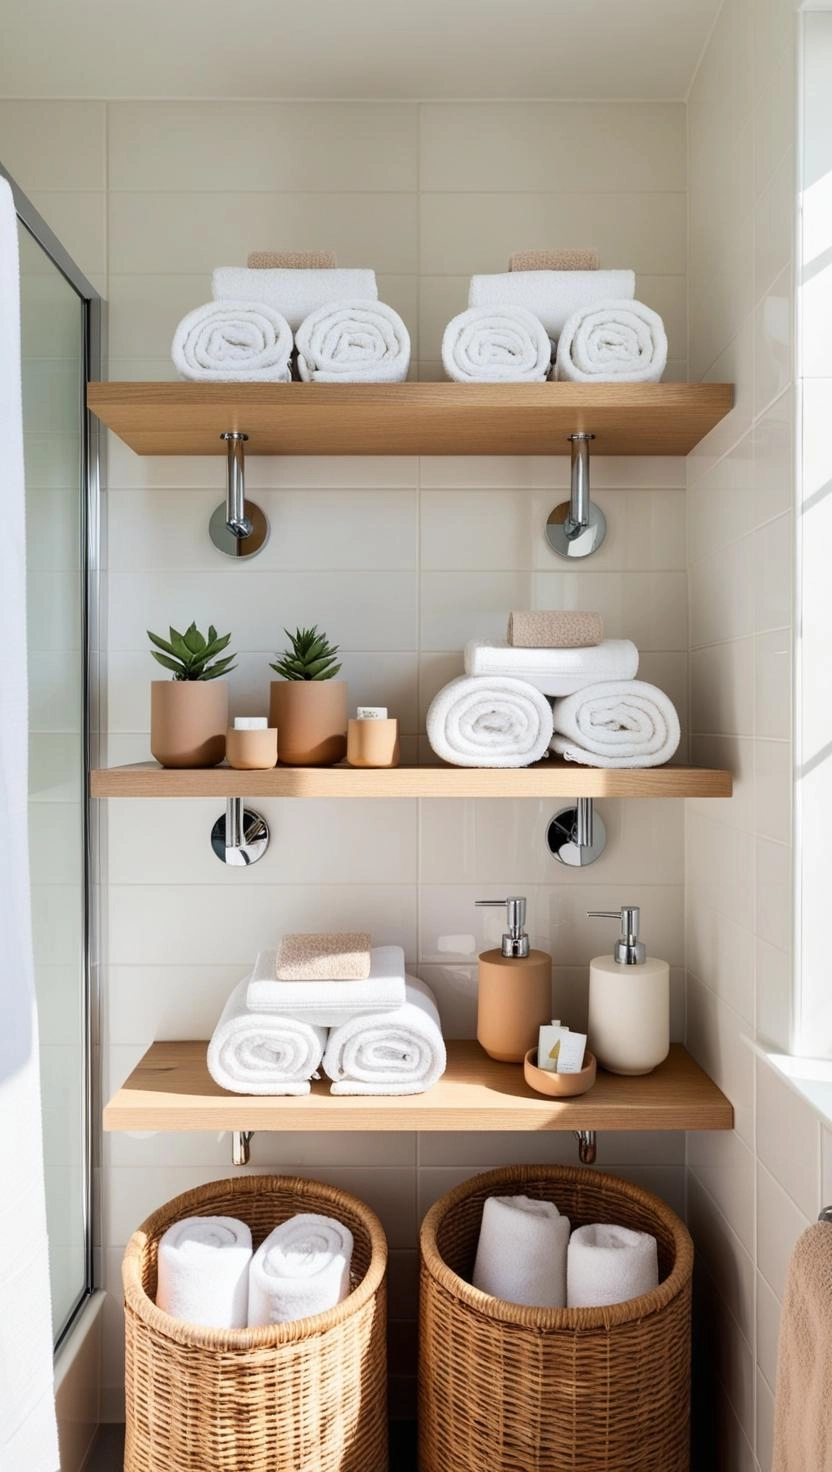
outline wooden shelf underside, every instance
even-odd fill
[[[401,1098],[332,1097],[327,1081],[313,1082],[311,1095],[301,1098],[243,1096],[227,1093],[211,1081],[206,1064],[206,1041],[155,1042],[104,1109],[104,1130],[112,1132],[126,1131],[373,1130],[377,1131],[700,1130],[730,1130],[733,1126],[732,1104],[680,1045],[674,1045],[666,1062],[644,1078],[622,1078],[600,1070],[593,1090],[577,1099],[558,1101],[535,1094],[525,1085],[521,1067],[491,1061],[476,1042],[453,1041],[448,1044],[448,1069],[443,1079],[425,1094]]]
[[[551,760],[525,769],[494,769],[437,767],[401,767],[390,769],[355,769],[345,766],[310,768],[278,767],[261,771],[236,771],[225,766],[203,769],[164,769],[153,762],[92,771],[90,795],[97,797],[160,798],[240,797],[349,798],[524,798],[546,797],[641,798],[731,797],[733,776],[727,770],[669,766],[641,770],[592,768]]]
[[[569,453],[567,436],[578,431],[593,433],[592,455],[686,455],[731,409],[734,391],[730,384],[676,383],[648,384],[497,384],[409,383],[395,385],[153,382],[101,382],[88,385],[88,404],[94,415],[140,455],[226,455],[221,433],[234,430],[248,434],[247,455],[552,455]]]

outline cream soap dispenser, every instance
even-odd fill
[[[612,954],[597,957],[590,962],[588,1029],[589,1045],[601,1066],[611,1072],[624,1075],[642,1075],[650,1072],[667,1057],[669,1050],[669,1011],[670,1005],[669,966],[667,962],[647,956],[645,944],[639,939],[640,908],[636,906],[622,906],[620,912],[586,912],[590,918],[609,918],[620,920],[620,934]]]
[[[537,1046],[540,1024],[550,1021],[552,1002],[552,961],[548,953],[530,948],[526,925],[526,897],[512,896],[504,900],[484,900],[475,902],[478,907],[506,907],[507,929],[502,938],[501,947],[482,952],[479,957],[477,1038],[484,1050],[497,1061],[522,1063],[527,1052]]]

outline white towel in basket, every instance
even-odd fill
[[[247,1322],[249,1268],[252,1258],[252,1241],[250,1227],[236,1219],[223,1216],[194,1216],[177,1221],[167,1229],[159,1242],[156,1305],[175,1318],[188,1323],[227,1329],[245,1327]]]

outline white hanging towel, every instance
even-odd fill
[[[445,328],[442,344],[442,362],[448,377],[459,382],[516,382],[543,381],[549,376],[552,354],[552,343],[539,319],[522,307],[507,307],[496,305],[472,307],[452,319]]]
[[[246,977],[237,985],[229,998],[208,1045],[207,1063],[212,1079],[223,1088],[245,1094],[303,1096],[310,1092],[310,1081],[320,1066],[326,1039],[326,1028],[275,1013],[256,1013],[248,1009],[246,1000],[250,978]]]
[[[567,1307],[596,1307],[627,1301],[652,1291],[658,1284],[657,1242],[652,1235],[615,1225],[593,1224],[577,1228],[570,1238],[567,1255]]]
[[[375,272],[370,269],[328,268],[266,268],[218,267],[212,273],[212,296],[217,301],[244,302],[265,304],[286,317],[292,331],[296,332],[304,320],[321,306],[348,299],[374,302],[379,298]]]
[[[25,539],[16,533],[25,523],[21,380],[20,293],[16,212],[9,183],[0,177],[0,440],[3,446],[3,483],[4,533],[0,537],[0,621],[6,642],[0,694],[0,927],[2,937],[0,1059],[0,1175],[3,1181],[0,1217],[0,1462],[3,1472],[58,1472],[59,1458],[53,1387],[53,1360],[49,1265],[45,1206],[37,1018],[34,988],[28,846],[28,720]]]
[[[245,1327],[247,1323],[249,1269],[252,1257],[251,1228],[236,1219],[223,1216],[196,1216],[180,1220],[169,1227],[159,1241],[156,1303],[159,1308],[181,1321],[199,1325],[228,1329]]]
[[[411,345],[407,327],[397,312],[385,303],[348,299],[335,301],[323,305],[305,319],[297,331],[298,372],[302,381],[328,383],[371,382],[400,382],[406,380],[410,364]]]
[[[406,999],[403,1005],[385,1013],[369,1017],[357,1016],[331,1031],[324,1056],[324,1070],[332,1081],[331,1094],[401,1096],[421,1093],[432,1087],[444,1073],[447,1061],[440,1020],[434,995],[427,983],[408,975],[406,985]]]
[[[216,301],[199,306],[185,316],[176,328],[170,355],[178,372],[188,380],[221,382],[289,381],[291,374],[292,333],[285,318],[266,304]]]
[[[262,1243],[253,1258],[249,1276],[248,1325],[254,1327],[290,1322],[327,1311],[345,1299],[350,1291],[350,1270],[354,1238],[349,1228],[335,1219],[312,1213],[300,1213],[280,1224]]]
[[[506,1197],[490,1197],[485,1201],[472,1281],[474,1286],[493,1296],[510,1302],[533,1307],[563,1307],[566,1302],[566,1259],[570,1228],[569,1218],[560,1214],[554,1203],[518,1195]]]
[[[444,762],[463,767],[513,768],[527,766],[545,756],[552,738],[553,724],[551,705],[534,685],[521,679],[490,675],[484,677],[462,676],[452,681],[435,695],[427,714],[426,725],[428,739],[433,750]]]
[[[540,320],[550,339],[557,341],[573,313],[607,299],[633,299],[635,291],[635,273],[630,270],[557,271],[543,270],[474,275],[470,281],[468,307],[491,306],[525,308]]]
[[[579,311],[569,318],[558,341],[555,374],[559,380],[582,382],[659,382],[667,364],[668,344],[663,321],[657,313],[641,302],[629,300],[605,300]]]

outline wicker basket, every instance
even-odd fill
[[[515,1166],[478,1175],[442,1197],[426,1215],[421,1232],[420,1359],[419,1378],[420,1472],[687,1472],[689,1462],[690,1315],[693,1244],[679,1217],[656,1196],[617,1178],[586,1169],[551,1166]],[[658,1242],[660,1283],[654,1292],[622,1304],[590,1309],[536,1309],[511,1304],[479,1292],[470,1284],[484,1201],[488,1196],[516,1194],[554,1201],[575,1225],[611,1221],[654,1234]]]
[[[251,1175],[207,1184],[177,1197],[147,1219],[127,1244],[123,1268],[126,1326],[126,1431],[125,1472],[387,1472],[386,1359],[386,1238],[373,1211],[344,1191],[306,1179]],[[280,1221],[305,1210],[333,1216],[349,1227],[354,1237],[352,1293],[332,1311],[290,1323],[253,1329],[217,1330],[182,1323],[155,1307],[158,1242],[169,1225],[189,1215],[231,1215],[249,1224],[256,1247]]]

